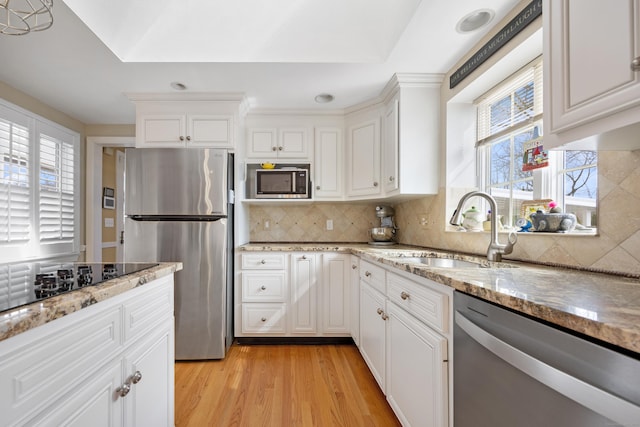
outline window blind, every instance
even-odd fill
[[[0,243],[17,243],[29,241],[31,228],[30,179],[29,172],[30,152],[29,139],[30,135],[29,126],[0,117],[0,165],[1,169],[0,184]]]
[[[530,126],[534,123],[542,119],[542,61],[541,57],[530,63],[475,101],[478,108],[477,133],[477,146],[516,131],[526,126]]]
[[[7,308],[23,302],[26,303],[29,299],[32,290],[33,276],[30,264],[16,264],[12,265],[6,265],[0,266],[0,282],[4,283],[8,283],[8,287],[0,287],[0,311]]]

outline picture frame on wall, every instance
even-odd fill
[[[103,190],[103,208],[106,209],[115,209],[115,190],[112,188],[104,187]]]

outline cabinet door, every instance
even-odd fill
[[[342,254],[322,254],[322,274],[323,316],[323,333],[331,333],[348,334],[350,330],[349,326],[350,274],[350,255]]]
[[[291,280],[290,284],[291,294],[291,302],[288,312],[291,324],[291,333],[317,333],[317,289],[316,256],[312,254],[307,254],[293,253],[291,256]]]
[[[279,141],[277,149],[277,154],[278,158],[285,158],[308,159],[310,152],[310,148],[309,133],[307,128],[283,128],[279,130]]]
[[[545,80],[544,84],[545,112],[545,127],[551,132],[561,132],[603,117],[608,116],[640,104],[640,71],[633,71],[631,65],[634,59],[640,60],[640,0],[622,0],[607,2],[605,10],[601,0],[549,0],[544,3],[545,59]],[[614,128],[610,127],[601,129],[602,132]]]
[[[404,426],[414,426],[437,427],[448,425],[447,340],[439,335],[392,303],[387,306],[388,313],[386,391],[387,399]]]
[[[276,130],[273,128],[251,128],[248,130],[247,143],[247,151],[246,156],[249,158],[272,159],[277,157]]]
[[[188,146],[201,147],[226,148],[233,148],[234,144],[233,135],[233,125],[234,123],[233,116],[225,115],[196,115],[192,114],[187,117],[187,134]]]
[[[387,194],[395,191],[399,188],[398,184],[399,178],[398,170],[399,136],[399,104],[397,99],[393,99],[385,113],[384,120],[384,136],[382,144],[383,156],[383,170],[382,179],[384,183],[384,189]]]
[[[164,332],[133,347],[125,356],[125,374],[124,381],[130,383],[130,393],[123,398],[125,421],[125,426],[174,426],[173,402],[174,360],[173,341],[172,337],[173,319],[158,326],[160,330],[164,329]]]
[[[315,163],[314,168],[315,174],[314,191],[313,195],[314,199],[321,199],[338,200],[342,199],[343,193],[343,150],[342,131],[337,128],[320,128],[315,130]]]
[[[186,125],[186,116],[183,114],[157,114],[155,115],[143,115],[138,118],[140,122],[137,128],[141,133],[136,139],[136,145],[143,147],[185,147]]]
[[[36,426],[58,426],[81,427],[89,426],[96,427],[115,427],[123,425],[123,402],[126,397],[119,397],[116,391],[122,382],[122,366],[119,360],[90,378],[84,386],[55,404],[52,409],[43,413],[37,418],[26,424]]]
[[[375,195],[380,193],[380,134],[379,136],[380,122],[378,118],[355,126],[349,129],[349,143],[348,150],[349,156],[348,173],[349,178],[348,183],[349,187],[348,192],[348,196],[360,196]]]
[[[385,300],[384,296],[362,281],[360,283],[360,351],[365,361],[383,392],[385,391],[385,350],[386,336],[385,329],[386,327]]]
[[[359,259],[356,255],[351,255],[350,260],[350,293],[350,323],[351,335],[355,343],[359,347],[360,345],[360,302],[359,279]]]

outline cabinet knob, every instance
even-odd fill
[[[117,389],[116,388],[116,392],[120,397],[124,397],[130,392],[131,388],[129,384],[126,383],[122,385]]]
[[[394,177],[393,176],[389,176],[389,181],[392,182],[394,181]]]
[[[259,288],[263,291],[265,291],[267,289],[265,285],[263,285]]]
[[[320,185],[316,186],[316,190],[320,190],[320,186],[318,186]]]
[[[380,184],[378,182],[374,182],[373,185],[375,187],[376,187]]]
[[[142,378],[142,375],[140,371],[136,371],[132,376],[130,380],[132,382],[130,383],[136,384],[140,382]]]
[[[266,322],[267,320],[267,318],[266,317],[262,317],[261,320],[262,322]]]
[[[260,263],[264,265],[265,263],[266,265],[266,260],[262,259],[264,260],[261,260]]]
[[[278,148],[279,151],[282,151],[283,149],[282,145],[281,147],[280,145]]]
[[[632,71],[640,71],[640,57],[636,57],[631,63],[631,67]]]
[[[355,270],[357,267],[357,265],[353,264],[352,264],[351,268]]]
[[[272,151],[276,151],[277,149],[274,145],[272,148]]]
[[[179,139],[180,141],[184,141],[184,136],[180,136]]]
[[[401,299],[406,300],[411,296],[407,293],[403,291],[400,295]]]
[[[366,271],[365,274],[366,277],[370,277],[371,275],[372,274],[368,271]]]
[[[383,313],[381,316],[382,320],[386,321],[388,318],[388,316],[387,315]]]
[[[306,255],[304,255],[300,258],[303,260],[306,260],[307,259]]]
[[[381,315],[385,312],[380,308],[378,308],[377,310],[377,314]]]
[[[190,141],[191,139],[190,135],[189,137],[188,135],[186,138],[187,141]]]

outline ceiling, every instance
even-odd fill
[[[169,83],[178,81],[187,87],[187,92],[224,92],[245,93],[254,108],[299,109],[344,109],[377,96],[394,73],[445,73],[497,22],[517,4],[518,0],[349,0],[184,0],[179,2],[166,0],[65,0],[54,3],[54,26],[47,30],[22,36],[0,36],[0,80],[86,124],[135,124],[135,109],[124,93],[175,93]],[[479,8],[494,9],[495,17],[488,27],[466,34],[456,32],[455,27],[460,18]],[[316,104],[313,98],[320,93],[331,93],[336,99],[330,104]]]

